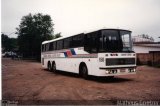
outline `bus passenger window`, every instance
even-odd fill
[[[53,49],[53,42],[49,43],[49,51],[52,51]]]
[[[44,51],[44,45],[42,45],[41,50],[43,53]]]
[[[77,35],[73,37],[72,44],[73,47],[79,47],[83,46],[84,42],[84,35],[82,34],[78,35]]]
[[[72,39],[71,38],[67,38],[65,39],[64,40],[64,49],[71,48],[71,43]]]
[[[85,34],[84,46],[84,50],[90,52],[90,46],[91,48],[90,43],[90,37],[88,33],[86,36]]]
[[[57,50],[63,49],[63,40],[59,40],[58,42],[57,40]]]
[[[56,42],[54,42],[53,45],[53,50],[56,50]]]

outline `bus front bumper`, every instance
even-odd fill
[[[136,74],[136,67],[124,67],[110,68],[104,68],[100,67],[99,70],[100,72],[101,70],[101,74],[98,76],[114,76],[123,75]]]

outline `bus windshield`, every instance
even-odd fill
[[[125,31],[121,30],[123,31],[119,30],[121,31],[117,30],[105,30],[101,32],[103,33],[102,34],[99,40],[100,41],[100,45],[99,50],[101,52],[131,52],[132,50],[131,34],[131,32],[129,31]]]

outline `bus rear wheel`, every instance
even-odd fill
[[[51,72],[52,68],[51,63],[49,61],[47,67],[49,72],[50,70]]]
[[[52,62],[52,70],[55,74],[56,72],[56,66],[55,62]]]
[[[85,79],[88,79],[88,70],[86,65],[81,65],[80,68],[80,76]]]

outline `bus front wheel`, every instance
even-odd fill
[[[79,73],[82,78],[87,79],[88,79],[88,70],[86,65],[85,64],[81,64],[83,65],[80,65],[80,73]]]
[[[55,74],[56,72],[56,66],[55,62],[52,62],[52,70]]]

